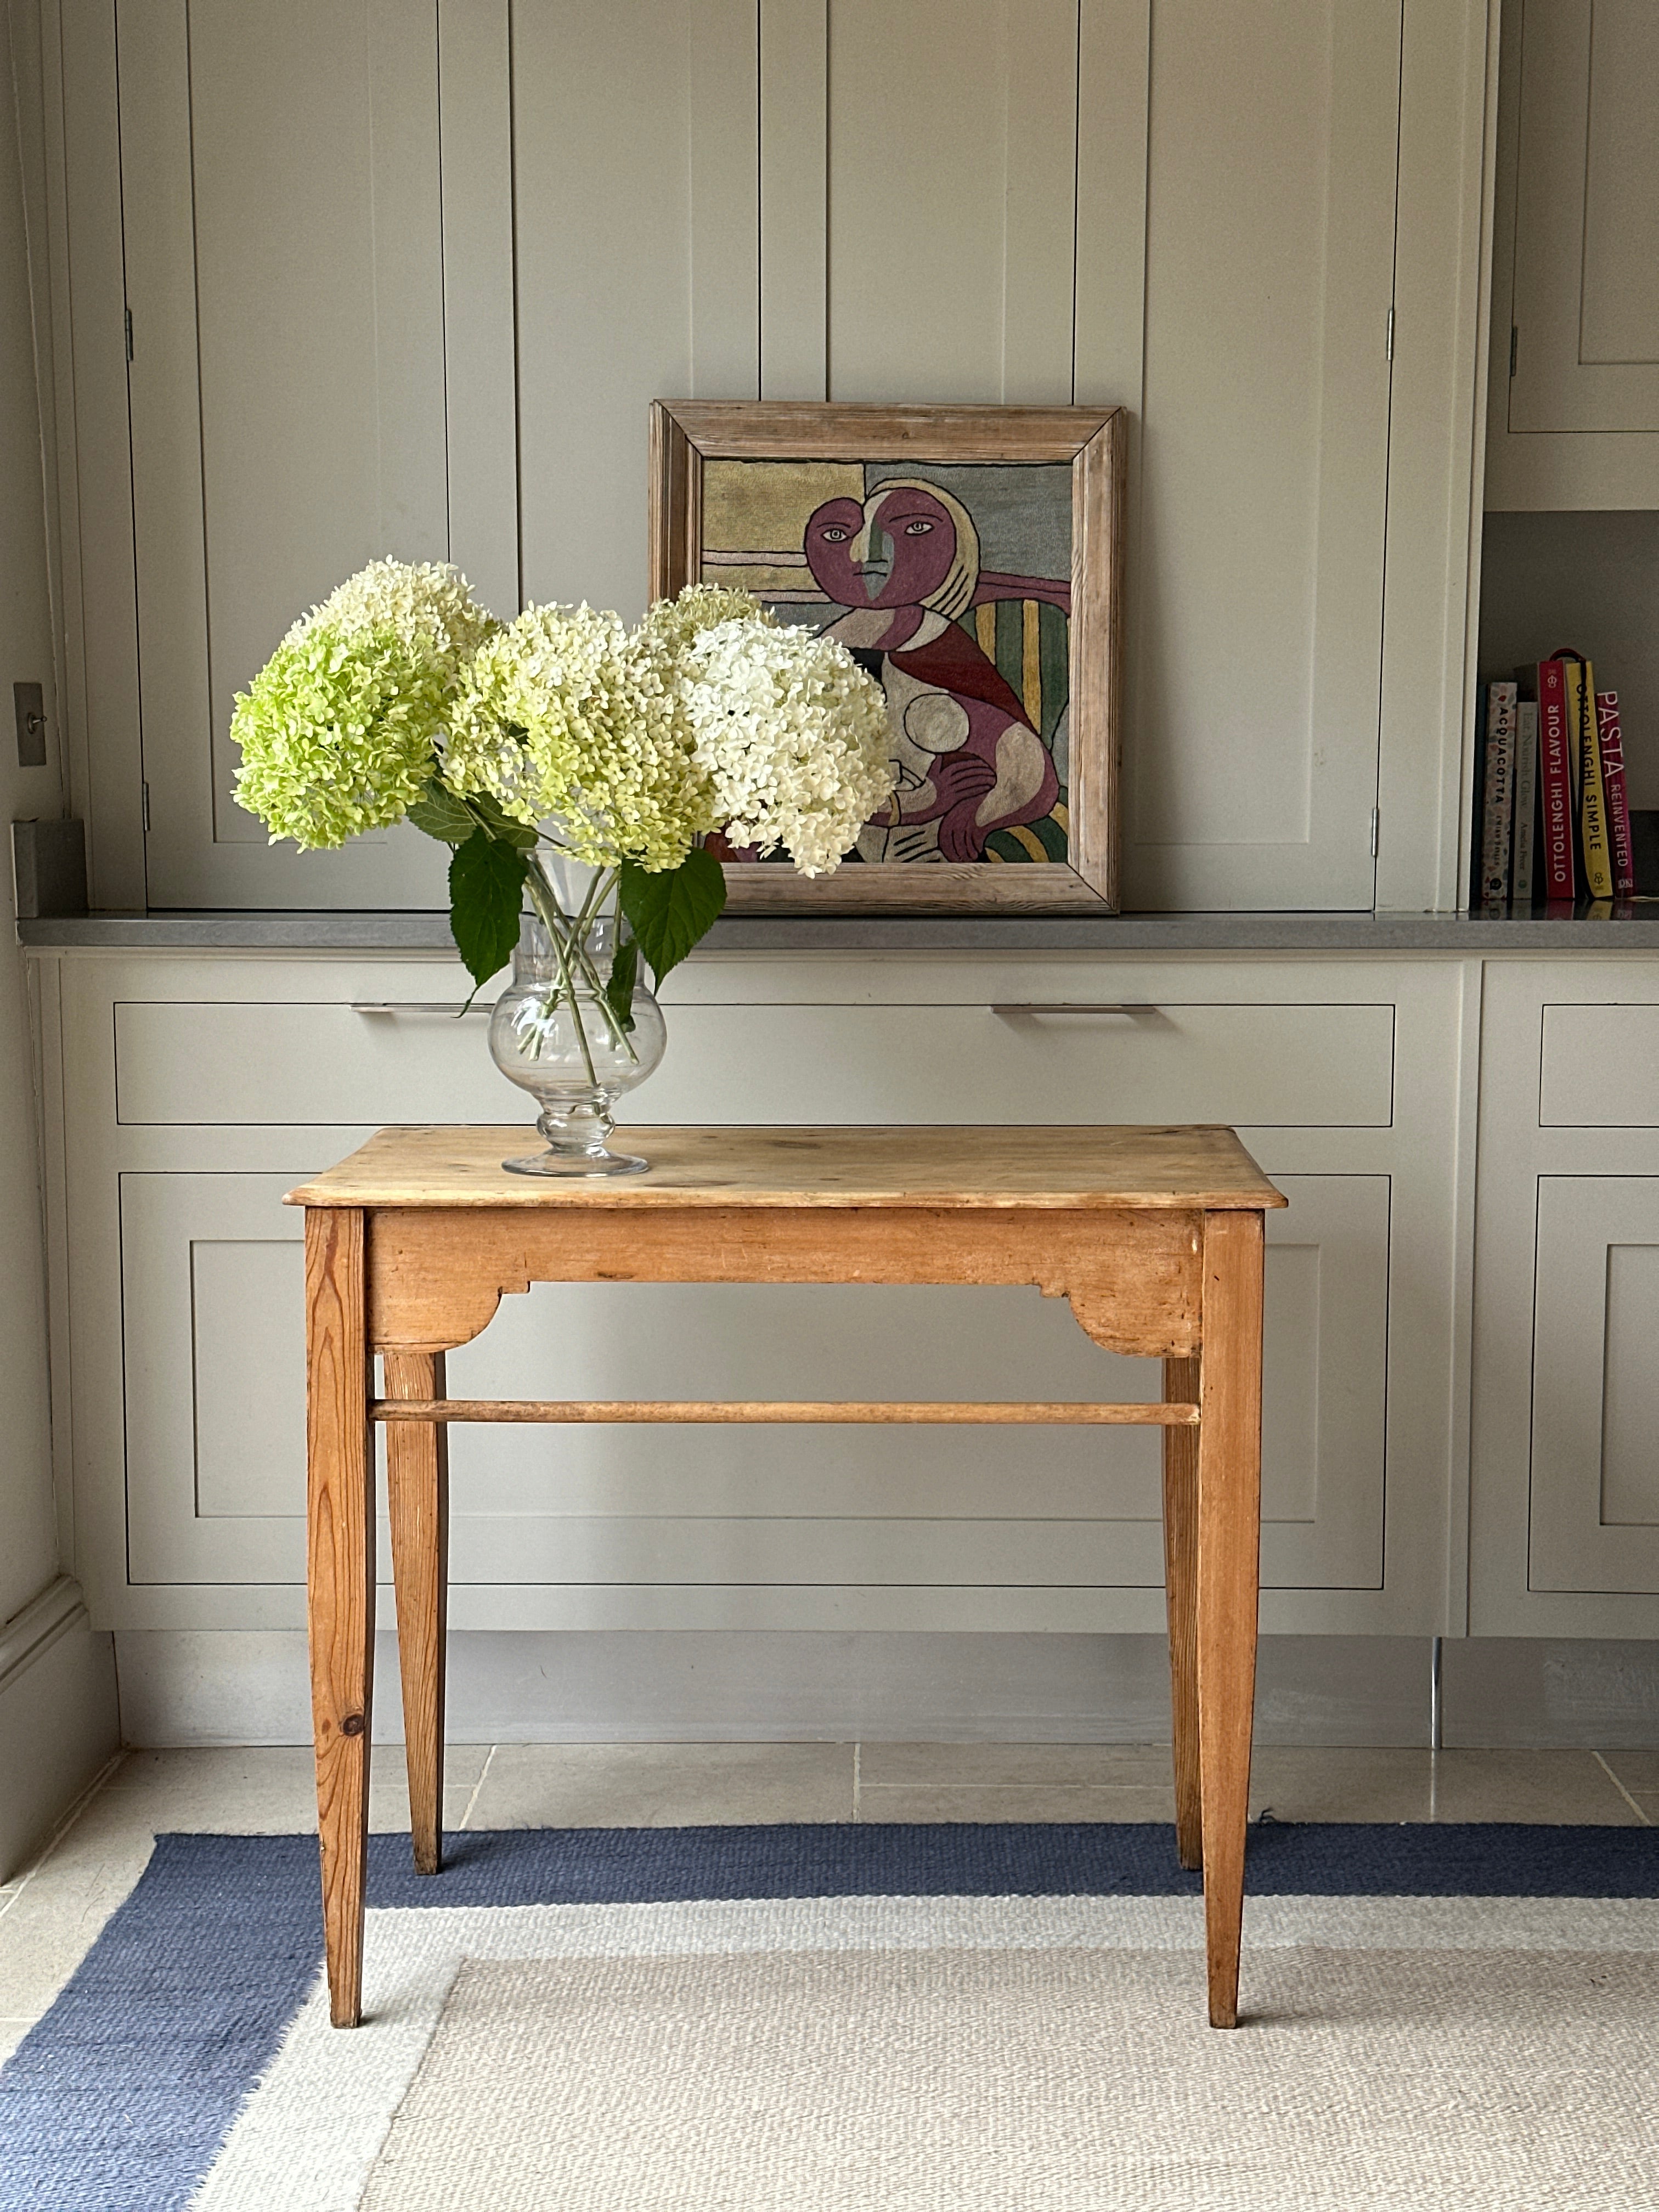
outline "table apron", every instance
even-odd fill
[[[1203,1213],[1181,1208],[1018,1206],[714,1207],[390,1207],[367,1211],[368,1335],[374,1350],[438,1352],[470,1341],[489,1324],[502,1295],[526,1292],[532,1281],[1034,1285],[1045,1295],[1066,1297],[1080,1326],[1102,1347],[1133,1357],[1188,1357],[1200,1347]]]

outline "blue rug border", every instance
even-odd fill
[[[313,1835],[161,1835],[147,1869],[56,2002],[0,2070],[0,2212],[182,2212],[314,1980],[321,1956],[318,1854]],[[1178,1869],[1168,1824],[836,1824],[727,1827],[467,1831],[447,1838],[445,1871],[431,1878],[413,1874],[406,1832],[370,1838],[368,1901],[377,1909],[887,1895],[1198,1895],[1200,1880]],[[1659,1830],[1487,1824],[1278,1824],[1251,1826],[1247,1877],[1250,1894],[1621,1899],[1659,1897]]]

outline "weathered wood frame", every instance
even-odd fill
[[[1121,604],[1127,424],[1122,409],[656,401],[651,409],[649,472],[650,593],[655,600],[702,579],[702,467],[708,459],[1067,463],[1073,471],[1072,605],[1069,637],[1070,744],[1068,858],[1066,863],[860,866],[811,881],[776,865],[732,864],[726,870],[729,907],[740,911],[968,912],[1008,909],[1115,911],[1119,903],[1118,792],[1122,713]]]

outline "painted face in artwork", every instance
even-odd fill
[[[824,502],[809,517],[803,545],[812,576],[834,602],[845,607],[925,605],[951,575],[957,552],[956,524],[945,505],[924,488],[902,484],[879,487],[861,504],[847,495]]]

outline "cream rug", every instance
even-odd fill
[[[1349,2212],[1372,2205],[1475,2212],[1626,2212],[1659,2206],[1659,1966],[1642,1951],[1296,1948],[1255,1951],[1247,2026],[1223,2034],[1199,2025],[1193,1954],[1169,1948],[832,1950],[466,1960],[368,2177],[362,2212]]]

